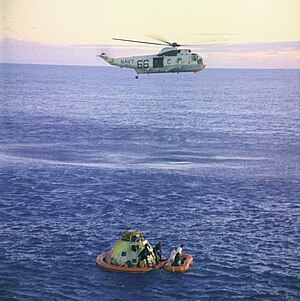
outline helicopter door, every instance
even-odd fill
[[[162,68],[164,67],[163,58],[164,57],[159,57],[157,58],[153,58],[153,68]]]

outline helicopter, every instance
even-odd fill
[[[198,72],[202,70],[206,67],[206,63],[204,63],[202,57],[188,49],[178,49],[179,47],[186,46],[195,46],[193,45],[181,45],[175,42],[169,42],[165,40],[159,39],[160,43],[126,39],[112,38],[113,40],[147,44],[168,46],[161,49],[159,53],[151,55],[137,56],[114,58],[110,57],[104,52],[97,56],[101,58],[111,65],[123,68],[128,68],[135,69],[136,73],[136,79],[138,79],[140,74],[163,73]],[[203,44],[200,46],[207,45],[212,45],[210,44]]]

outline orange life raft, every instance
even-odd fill
[[[183,265],[179,266],[173,266],[173,260],[170,259],[165,265],[164,268],[165,269],[168,271],[173,272],[184,272],[188,270],[193,261],[193,257],[191,255],[187,254],[182,254],[181,256],[184,260],[184,261]]]
[[[129,267],[126,263],[124,266],[120,266],[112,265],[111,263],[107,263],[105,260],[105,259],[109,252],[106,252],[101,254],[97,257],[96,262],[98,265],[100,267],[106,270],[114,272],[141,273],[149,272],[150,271],[159,269],[164,267],[165,263],[165,261],[162,261],[157,264],[153,267]]]

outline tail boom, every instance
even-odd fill
[[[103,52],[99,55],[97,56],[101,58],[111,65],[115,65],[115,63],[114,59],[108,56]]]

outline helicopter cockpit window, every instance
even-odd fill
[[[196,55],[192,55],[192,61],[196,61],[197,60],[197,56]]]
[[[177,56],[177,50],[171,50],[169,51],[168,51],[161,53],[157,54],[160,56]]]
[[[199,65],[202,65],[203,63],[203,61],[201,57],[198,57],[197,61]]]

